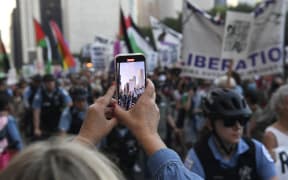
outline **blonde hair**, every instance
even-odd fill
[[[19,180],[89,180],[115,180],[124,179],[120,170],[98,151],[90,149],[81,144],[73,142],[63,142],[63,140],[55,140],[51,141],[37,143],[24,150],[11,161],[9,165],[0,175],[0,179]]]
[[[281,116],[282,112],[287,111],[288,99],[288,85],[286,84],[287,85],[283,85],[277,89],[275,93],[274,92],[270,101],[270,106],[273,111],[276,112],[276,113],[278,117]]]

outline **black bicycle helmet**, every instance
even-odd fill
[[[212,120],[220,119],[224,119],[245,118],[249,119],[252,113],[250,109],[243,96],[242,96],[236,92],[230,89],[220,88],[216,88],[214,89],[213,89],[208,93],[206,97],[202,98],[202,108],[205,115]]]

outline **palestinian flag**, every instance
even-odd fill
[[[35,38],[37,46],[39,46],[45,48],[47,47],[46,38],[46,36],[41,26],[37,20],[35,19],[33,19],[35,32]]]
[[[72,55],[67,44],[66,43],[64,38],[61,32],[59,27],[55,21],[51,20],[50,23],[50,27],[53,33],[55,40],[56,44],[57,42],[59,52],[62,57],[63,61],[62,60],[63,64],[64,70],[68,70],[66,69],[74,67],[76,66],[76,63],[73,56]]]
[[[120,24],[119,35],[120,39],[124,39],[127,49],[129,53],[133,53],[133,50],[131,46],[127,32],[126,24],[126,20],[122,9],[120,6]]]
[[[52,52],[50,42],[48,38],[44,32],[39,22],[35,19],[33,19],[35,34],[35,38],[37,46],[44,48],[47,48],[47,56],[46,69],[46,73],[49,74],[51,73],[52,59]]]
[[[0,72],[8,73],[8,72],[10,68],[9,59],[7,54],[3,43],[1,37],[0,38]]]
[[[150,52],[155,51],[155,50],[145,39],[141,34],[138,28],[134,22],[133,21],[131,16],[129,16],[126,21],[127,35],[128,33],[129,42],[131,46],[133,52],[137,53],[141,53],[146,54]]]
[[[138,28],[133,21],[131,16],[129,16],[125,19],[122,9],[121,7],[120,10],[120,30],[119,34],[122,39],[124,39],[129,53],[141,53],[146,54],[151,51],[154,51],[154,48],[151,46],[150,45],[141,34]]]
[[[129,53],[140,53],[144,54],[146,58],[147,66],[148,71],[153,72],[153,71],[156,67],[158,63],[157,61],[158,59],[158,55],[155,48],[150,45],[141,34],[138,28],[133,21],[131,16],[125,19],[121,8],[120,10],[121,24],[121,28],[120,32],[122,32],[123,38],[127,47]]]

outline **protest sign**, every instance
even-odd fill
[[[282,0],[266,0],[259,5],[251,14],[246,14],[235,12],[227,14],[225,26],[219,22],[215,21],[212,17],[205,13],[186,1],[183,14],[183,59],[186,66],[183,69],[183,73],[195,77],[207,79],[213,79],[227,72],[231,59],[233,59],[233,70],[239,73],[242,79],[252,78],[256,75],[265,75],[279,73],[283,73],[283,67],[284,49],[283,51],[285,16],[285,2]],[[229,35],[232,31],[234,31],[234,35]]]

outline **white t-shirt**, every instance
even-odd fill
[[[275,136],[277,141],[278,146],[287,146],[288,148],[288,135],[287,135],[283,133],[279,130],[274,127],[271,126],[269,127],[264,131],[268,132],[272,132]]]
[[[277,129],[273,127],[268,127],[266,130],[266,132],[271,132],[275,135],[278,145],[278,147],[274,149],[275,155],[276,160],[275,165],[276,170],[279,180],[288,180],[288,136]]]

